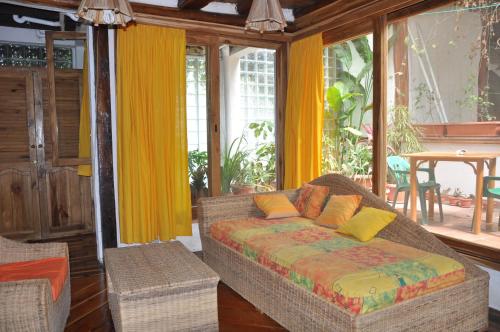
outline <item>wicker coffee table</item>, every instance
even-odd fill
[[[217,285],[220,277],[179,242],[174,241],[160,244],[153,244],[134,247],[107,249],[105,255],[108,292],[108,299],[116,331],[218,331],[217,296]]]

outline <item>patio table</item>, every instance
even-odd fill
[[[473,220],[473,232],[478,235],[481,230],[482,208],[483,185],[484,167],[486,164],[489,176],[495,176],[496,170],[496,158],[500,156],[500,152],[466,152],[463,154],[458,154],[455,152],[417,152],[402,155],[410,159],[410,218],[417,221],[417,212],[416,208],[417,200],[417,170],[422,163],[429,162],[429,168],[434,169],[437,163],[441,161],[462,162],[470,165],[473,169],[476,176],[475,207],[475,212]],[[486,224],[492,224],[493,211],[494,207],[494,201],[491,197],[487,199]],[[434,193],[430,193],[429,202],[429,216],[433,216],[434,202]]]

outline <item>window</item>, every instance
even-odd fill
[[[46,49],[45,46],[25,44],[0,43],[0,67],[6,67],[10,66],[21,67],[47,67]],[[55,67],[59,69],[69,69],[73,68],[73,53],[76,51],[71,47],[56,46],[54,50],[55,62]]]
[[[421,151],[435,153],[438,157],[464,149],[469,154],[476,152],[498,152],[500,120],[500,61],[498,3],[494,1],[467,1],[453,3],[394,22],[388,26],[389,37],[388,70],[387,148],[390,155],[397,156],[390,159],[391,164],[407,154]],[[459,161],[449,162],[440,160],[435,164],[421,166],[433,169],[435,180],[440,186],[441,206],[445,215],[441,223],[438,212],[435,217],[433,211],[439,211],[438,197],[429,189],[424,197],[417,197],[417,220],[434,233],[500,249],[500,242],[492,216],[486,213],[482,215],[482,237],[471,236],[472,217],[474,213],[471,196],[482,197],[476,193],[475,161],[466,163]],[[403,209],[404,193],[397,195],[395,190],[400,181],[389,166],[387,201],[399,208]],[[417,172],[420,183],[428,181],[429,177],[426,172]],[[484,175],[488,174],[491,164],[484,165]],[[497,164],[496,175],[500,171]]]
[[[371,188],[372,156],[372,122],[373,48],[372,35],[366,35],[344,42],[325,47],[323,56],[325,72],[325,107],[323,133],[323,152],[322,169],[324,174],[334,172],[342,174],[352,178],[367,187]]]
[[[243,120],[248,127],[251,124],[266,121],[274,122],[275,112],[275,76],[274,78],[275,64],[274,51],[261,49],[248,53],[240,58],[240,88],[241,96],[240,109],[243,114]],[[255,146],[257,143],[251,135],[247,139],[251,145]]]
[[[206,58],[204,52],[204,48],[200,47],[189,47],[186,63],[187,77],[186,75],[187,91],[187,97],[186,101],[187,111],[188,149],[190,151],[196,150],[203,151],[207,151],[207,117],[206,94]]]
[[[188,157],[188,168],[190,179],[192,204],[195,205],[199,198],[208,196],[208,156],[207,133],[207,98],[206,71],[206,51],[205,47],[199,46],[187,46],[186,57],[186,107],[187,123]],[[195,209],[192,214],[195,218]]]
[[[275,122],[275,50],[227,45],[220,48],[221,86],[221,189],[224,194],[236,194],[249,192],[274,190],[276,181]]]

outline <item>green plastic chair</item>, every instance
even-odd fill
[[[411,187],[409,182],[410,166],[407,160],[399,156],[389,156],[387,159],[388,168],[390,173],[396,181],[396,190],[392,202],[392,206],[394,209],[399,192],[405,192],[404,203],[404,214],[406,215],[407,212],[409,196]],[[421,183],[417,182],[417,187],[420,201],[422,217],[422,224],[428,224],[428,219],[427,208],[426,204],[425,193],[430,190],[434,190],[436,194],[439,207],[440,218],[440,222],[443,222],[443,213],[440,192],[440,184],[436,182],[434,172],[429,168],[419,168],[418,171],[428,172],[428,181]]]
[[[483,197],[489,198],[490,197],[498,199],[500,199],[500,187],[498,187],[488,188],[489,183],[492,182],[500,181],[500,176],[487,176],[483,177]],[[500,213],[499,215],[499,219],[498,223],[500,228]],[[475,210],[474,213],[475,215]]]

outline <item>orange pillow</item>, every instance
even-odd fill
[[[294,206],[289,200],[286,195],[282,194],[269,194],[267,195],[258,195],[254,196],[254,200],[258,208],[264,212],[266,216],[266,219],[270,219],[301,216],[300,214]]]
[[[311,219],[315,219],[321,214],[321,210],[325,201],[325,200],[329,193],[329,187],[325,186],[320,186],[304,183],[300,190],[299,195],[294,204],[297,209],[302,216]]]
[[[320,216],[315,219],[314,223],[319,225],[336,229],[337,228],[343,225],[350,220],[358,208],[363,197],[359,195],[332,195],[329,200]]]
[[[0,282],[17,281],[31,279],[48,279],[51,285],[52,297],[54,301],[58,298],[63,288],[68,272],[68,263],[66,257],[56,257],[37,260],[18,262],[4,264],[0,265]]]

